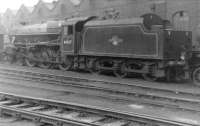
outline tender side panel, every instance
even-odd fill
[[[192,34],[191,32],[183,31],[165,31],[165,36],[164,51],[164,55],[165,59],[170,59],[179,60],[182,52],[185,52],[191,50],[192,46]]]
[[[139,58],[158,58],[159,54],[158,36],[157,33],[149,33],[144,31],[141,25],[137,24],[139,25],[129,25],[111,26],[86,27],[83,37],[83,43],[81,53],[85,55],[89,55],[108,56],[120,57]]]

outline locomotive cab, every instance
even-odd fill
[[[63,26],[62,39],[62,47],[63,51],[70,52],[74,53],[72,52],[73,50],[74,37],[73,39],[74,32],[74,26],[72,25],[65,25]]]
[[[78,52],[80,45],[81,37],[81,33],[83,29],[84,25],[87,21],[91,20],[96,17],[79,17],[77,18],[66,19],[66,22],[63,24],[62,29],[61,46],[60,44],[61,50],[61,61],[62,59],[60,66],[59,64],[60,69],[65,70],[67,70],[71,68],[74,61],[75,64],[78,57]]]
[[[77,51],[79,43],[78,42],[80,38],[80,34],[82,31],[84,24],[88,21],[93,19],[95,17],[81,17],[77,18],[67,19],[65,23],[63,24],[62,31],[63,31],[62,34],[62,43],[61,45],[63,52],[64,55],[77,54]]]

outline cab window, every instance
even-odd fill
[[[64,35],[72,35],[73,33],[73,26],[71,25],[69,26],[65,26],[64,29]]]
[[[73,33],[73,26],[68,26],[68,35],[74,34]]]

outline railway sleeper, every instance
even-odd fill
[[[138,97],[144,96],[148,96],[145,98],[149,98],[153,100],[156,99],[164,98],[163,97],[163,96],[156,96],[155,94],[149,93],[151,94],[146,94],[146,95],[144,94],[139,93],[138,95],[136,91],[135,94],[136,92],[135,96],[134,96],[134,92],[133,92],[129,94],[128,92],[124,92],[118,91],[120,92],[114,92],[116,93],[120,93],[118,94],[123,93],[123,94],[128,93],[125,95],[131,95],[129,96],[133,95],[132,96],[139,98]],[[172,104],[171,108],[172,107],[173,107],[175,102],[177,101],[174,99],[175,98],[166,97],[166,98],[164,97],[165,101],[170,101],[170,103],[169,105]],[[180,102],[181,107],[185,108],[185,106],[188,106],[184,104],[187,103],[188,100],[187,99],[183,100],[185,99],[177,99],[178,102]],[[165,102],[161,101],[162,102],[151,102],[155,104],[156,104],[160,103],[159,104],[163,105],[163,104],[168,106],[168,103],[169,102]],[[195,108],[195,109],[190,107],[186,107],[187,110],[192,110],[199,111],[199,109]],[[124,101],[124,98],[126,99],[126,97],[119,97],[115,97],[114,100],[116,100],[123,99]],[[53,80],[50,82],[52,82],[55,83],[53,82],[57,83],[58,81]],[[193,101],[195,102],[191,104],[199,103],[195,101]],[[128,100],[132,100],[131,98],[129,99],[128,97],[127,100],[130,99]],[[107,98],[107,97],[108,96],[104,97]],[[190,103],[192,102],[190,101],[189,101]],[[36,79],[38,80],[37,77]],[[43,79],[42,81],[44,81]],[[70,91],[69,93],[71,93]],[[152,98],[151,96],[152,94]],[[20,101],[19,99],[18,101]],[[38,104],[40,104],[39,102]]]
[[[60,109],[56,106],[50,106],[48,103],[36,106],[34,109],[29,109],[24,106],[25,104],[29,104],[31,103],[22,102],[17,105],[16,104],[12,105],[2,104],[6,101],[2,101],[2,103],[0,106],[1,110],[1,113],[15,117],[19,119],[23,119],[23,118],[31,120],[37,123],[45,124],[49,124],[55,126],[61,126],[65,124],[67,124],[75,126],[136,126],[134,125],[143,126],[150,126],[148,125],[155,126],[160,126],[162,122],[153,122],[149,120],[143,121],[146,119],[135,118],[134,120],[130,120],[127,118],[120,118],[113,116],[108,116],[104,114],[101,112],[97,114],[98,113],[95,113],[87,112],[87,109],[83,109],[86,111],[81,111],[78,109],[72,109],[67,107],[69,106],[65,106],[65,108]],[[166,125],[171,126],[179,126],[177,125],[171,124],[173,125],[166,124]],[[32,99],[33,103],[38,100],[36,100]],[[11,99],[7,99],[8,102]],[[15,103],[12,98],[13,103]],[[23,102],[23,97],[22,100]]]

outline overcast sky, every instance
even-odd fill
[[[0,13],[5,12],[6,9],[8,8],[16,10],[22,5],[20,4],[23,4],[27,6],[33,6],[39,1],[37,0],[0,0]],[[53,0],[44,0],[42,1],[51,2],[55,0]]]

